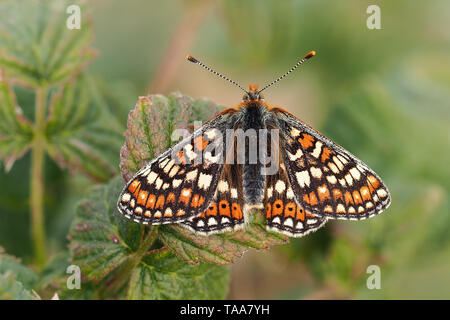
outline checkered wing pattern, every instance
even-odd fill
[[[390,205],[390,195],[385,185],[373,170],[347,151],[319,133],[306,124],[285,111],[280,109],[273,109],[280,131],[282,144],[281,151],[289,180],[298,203],[306,210],[314,215],[331,218],[356,220],[363,219],[379,214]]]
[[[281,163],[278,173],[274,175],[268,175],[266,181],[266,187],[264,199],[264,203],[267,221],[267,229],[273,231],[285,234],[291,237],[301,237],[306,235],[311,232],[315,231],[326,223],[327,218],[323,217],[315,216],[305,211],[303,207],[296,202],[294,192],[290,184],[286,171],[285,166]]]
[[[242,180],[242,165],[236,164],[231,165],[225,164],[222,174],[218,183],[216,191],[212,201],[206,211],[183,222],[180,225],[198,234],[205,235],[234,231],[241,229],[244,225],[244,219],[243,212],[244,204]]]
[[[232,112],[225,111],[220,114],[173,147],[162,154],[142,168],[127,184],[119,197],[118,208],[126,217],[143,224],[155,224],[178,223],[205,212],[208,208],[215,194],[223,170],[222,149],[222,141],[216,137],[227,129],[224,126],[230,118]]]

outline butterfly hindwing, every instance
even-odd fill
[[[145,224],[160,224],[180,222],[206,211],[215,193],[223,168],[223,162],[220,158],[222,141],[217,138],[218,133],[222,133],[226,128],[226,124],[231,114],[223,112],[193,133],[146,165],[128,182],[119,197],[118,204],[119,211],[127,217],[137,222]]]
[[[242,166],[238,164],[229,165],[225,164],[222,174],[217,185],[217,188],[212,201],[206,211],[179,224],[180,225],[198,234],[205,235],[240,230],[244,225],[244,217],[243,212],[244,204],[242,180]]]
[[[328,218],[316,216],[309,213],[296,202],[294,193],[287,176],[286,170],[284,165],[280,162],[279,170],[277,174],[266,176],[266,186],[264,199],[264,204],[267,222],[267,229],[273,231],[285,234],[292,237],[301,237],[322,227],[326,222]]]
[[[347,151],[290,114],[280,109],[275,109],[276,121],[281,132],[283,144],[280,149],[289,179],[294,193],[299,204],[312,214],[329,218],[348,219],[364,219],[380,213],[390,205],[390,195],[385,185],[373,170]]]

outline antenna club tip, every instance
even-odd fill
[[[308,59],[316,55],[316,51],[310,51],[305,57],[305,59]]]
[[[190,55],[186,55],[186,59],[190,61],[190,62],[197,63],[199,62],[197,59]]]

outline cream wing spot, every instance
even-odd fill
[[[279,193],[283,193],[286,187],[285,183],[283,182],[285,181],[279,180],[278,180],[275,186],[275,190]]]
[[[302,188],[303,188],[306,186],[310,187],[310,177],[308,171],[300,171],[302,172],[297,172],[296,175],[297,181]]]
[[[359,180],[361,176],[360,171],[355,167],[354,167],[349,170],[349,171],[351,175],[352,175],[355,180]]]
[[[327,177],[327,181],[331,184],[336,184],[337,182],[337,180],[335,176],[334,175],[330,175],[328,176]]]
[[[343,170],[344,168],[344,166],[340,160],[335,156],[334,155],[333,160],[337,166],[339,170]]]
[[[224,180],[220,180],[222,181],[219,181],[217,188],[218,191],[223,193],[224,192],[228,191],[229,187],[228,182]]]
[[[193,170],[187,173],[185,177],[186,177],[186,180],[191,181],[195,180],[195,177],[196,179],[198,173],[198,169],[194,169],[196,170]]]
[[[353,180],[351,175],[350,174],[346,174],[345,177],[345,179],[348,185],[351,186],[353,185]]]
[[[334,163],[330,162],[328,165],[332,172],[336,174],[338,174],[340,172],[338,168]]]
[[[131,195],[128,193],[124,193],[122,196],[122,202],[129,202],[131,198]]]
[[[212,179],[212,175],[201,173],[200,173],[198,181],[198,187],[204,189],[204,190],[208,189],[211,183]]]
[[[175,188],[177,188],[181,185],[182,181],[181,179],[174,179],[172,182],[172,186]]]
[[[158,174],[152,171],[147,177],[147,180],[148,184],[153,184],[156,179],[158,178]]]
[[[318,179],[321,179],[323,174],[321,169],[320,168],[312,167],[311,166],[310,172],[311,170],[311,174],[314,178]]]
[[[312,155],[313,156],[316,158],[318,158],[320,156],[323,144],[321,143],[323,142],[317,141],[315,145],[315,149],[313,150]]]

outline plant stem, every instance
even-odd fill
[[[44,160],[45,136],[44,130],[45,128],[46,101],[47,93],[47,86],[43,86],[36,89],[35,122],[35,130],[34,139],[32,147],[31,170],[31,182],[30,186],[31,202],[31,231],[34,248],[35,262],[40,269],[45,265],[46,259],[46,244],[44,222],[43,204],[44,190],[44,182],[43,178]]]
[[[108,295],[114,294],[124,286],[130,277],[132,271],[134,270],[141,260],[146,254],[156,239],[158,232],[157,233],[158,228],[157,226],[153,226],[150,231],[145,237],[141,243],[139,247],[127,260],[119,269],[111,280],[107,286]]]

